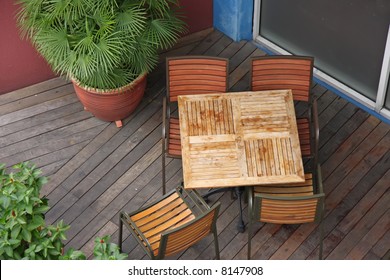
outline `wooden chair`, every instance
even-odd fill
[[[319,164],[314,172],[305,174],[305,183],[278,186],[268,186],[248,187],[248,208],[249,214],[248,243],[248,260],[251,256],[252,224],[254,220],[266,223],[281,224],[299,224],[315,222],[319,222],[320,240],[319,259],[322,259],[323,243],[323,227],[322,222],[324,211],[324,202],[325,196],[322,185],[321,170]]]
[[[219,259],[219,250],[216,223],[220,206],[220,203],[216,203],[213,207],[208,206],[199,194],[193,190],[188,191],[181,187],[177,187],[159,200],[132,213],[120,212],[120,218],[119,247],[122,252],[122,241],[123,223],[146,252],[151,259],[160,259],[186,249],[213,232],[214,239],[216,258]]]
[[[163,195],[166,191],[166,183],[165,160],[166,156],[174,158],[181,158],[181,151],[180,134],[179,119],[177,115],[173,114],[177,106],[177,97],[180,95],[197,94],[219,92],[226,92],[228,87],[228,60],[224,58],[201,56],[185,56],[181,57],[175,57],[167,58],[166,63],[167,87],[166,96],[163,100],[163,113],[162,136],[162,167]]]
[[[293,97],[294,100],[303,102],[307,104],[307,109],[306,116],[297,118],[297,123],[301,150],[303,158],[312,159],[312,166],[315,168],[318,162],[318,152],[319,132],[318,117],[317,102],[310,93],[313,74],[313,68],[314,60],[312,57],[296,56],[263,56],[261,57],[253,57],[251,65],[251,90],[256,91],[278,89],[292,89]]]

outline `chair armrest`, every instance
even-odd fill
[[[202,213],[209,211],[210,207],[205,201],[201,195],[194,189],[188,190],[184,189],[183,184],[183,183],[175,189],[177,190],[177,191],[189,208],[189,209],[193,209],[192,208],[188,200],[188,199],[184,197],[187,196],[192,202],[200,211]]]

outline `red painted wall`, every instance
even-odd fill
[[[20,88],[52,78],[54,75],[46,63],[37,53],[28,41],[20,39],[15,17],[17,8],[13,0],[1,0],[0,9],[0,90],[0,94]]]
[[[29,42],[20,38],[16,23],[16,15],[17,7],[14,0],[1,0],[0,5],[0,94],[8,92],[34,84],[54,77],[55,75],[43,59],[35,50]],[[212,27],[212,0],[180,0],[188,27],[190,34],[204,29]]]
[[[193,33],[199,31],[209,28],[213,26],[213,0],[179,0],[180,3],[183,9],[183,12],[186,18],[185,19],[188,25],[189,33]]]

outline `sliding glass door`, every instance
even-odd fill
[[[372,110],[390,119],[385,107],[389,108],[390,102],[388,82],[389,78],[388,71],[390,57],[386,52],[390,53],[389,31],[390,17],[390,0],[384,0],[280,0],[255,0],[254,34],[256,40],[274,52],[288,54],[315,56],[316,76],[333,87]]]

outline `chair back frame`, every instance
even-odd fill
[[[220,206],[220,202],[216,202],[210,209],[199,216],[195,219],[181,226],[162,233],[160,242],[159,253],[156,259],[163,259],[165,256],[167,248],[169,237],[173,234],[187,228],[192,225],[196,225],[197,224],[204,219],[209,215],[213,215],[212,221],[210,225],[210,228],[207,234],[213,233],[215,239],[217,234],[217,229],[216,225],[217,219],[219,212]],[[215,245],[216,247],[216,258],[220,260],[219,251],[219,246],[217,241]],[[186,248],[192,245],[198,241],[192,238],[188,240],[189,244]]]
[[[287,196],[283,197],[279,196],[274,196],[267,194],[262,194],[258,193],[253,196],[253,187],[247,187],[248,197],[248,214],[249,220],[248,225],[248,247],[247,258],[250,259],[251,255],[252,224],[254,219],[261,222],[261,217],[260,210],[262,206],[262,198],[283,201],[295,201],[311,199],[317,199],[316,211],[314,221],[319,224],[320,238],[319,259],[322,259],[323,253],[323,221],[325,209],[325,194],[323,190],[322,178],[321,169],[319,163],[313,171],[313,184],[317,188],[313,189],[314,193],[313,195],[301,196]]]
[[[214,92],[227,92],[228,88],[229,61],[227,58],[207,56],[178,56],[176,57],[170,57],[166,58],[166,95],[163,99],[163,137],[164,141],[163,146],[163,155],[168,151],[168,141],[166,140],[169,135],[170,128],[169,121],[171,114],[173,104],[177,105],[177,100],[172,102],[170,91],[171,93],[170,68],[170,61],[200,60],[198,62],[207,61],[223,62],[224,64],[226,74],[224,84],[224,91],[211,91],[206,89],[192,90],[189,94],[198,94]],[[169,157],[177,158],[181,158],[181,156],[168,154]]]
[[[315,169],[318,163],[319,131],[317,100],[312,96],[311,91],[313,79],[314,58],[309,56],[283,55],[274,55],[270,56],[257,56],[251,58],[250,70],[250,90],[265,90],[290,88],[293,92],[293,100],[300,101],[307,103],[307,114],[309,122],[310,138],[310,154],[303,157],[308,158],[312,160],[312,165]],[[255,67],[260,65],[255,66],[256,62],[264,63],[266,66],[264,70],[257,70],[265,72],[263,74],[255,75]],[[307,89],[306,98],[301,94],[297,94],[297,90],[302,91],[303,83],[308,84]],[[254,83],[260,80],[260,76],[264,78],[264,85],[255,87]],[[289,83],[282,82],[287,79]]]
[[[167,193],[166,192],[166,185],[165,162],[165,156],[173,158],[181,158],[181,155],[169,154],[169,146],[170,129],[170,125],[171,111],[173,111],[173,106],[178,104],[176,102],[171,100],[171,87],[170,62],[177,61],[186,61],[184,60],[192,61],[196,60],[200,63],[204,62],[205,64],[204,70],[206,69],[208,64],[206,64],[207,61],[222,64],[225,70],[223,71],[218,71],[225,74],[221,76],[215,74],[216,76],[224,78],[220,85],[218,85],[219,90],[211,90],[204,87],[204,85],[200,84],[198,89],[193,88],[187,94],[197,94],[215,92],[227,92],[228,88],[229,62],[227,58],[216,57],[210,56],[197,56],[186,56],[168,57],[166,60],[166,93],[163,98],[162,142],[162,178],[163,182],[162,186],[163,194]],[[195,76],[202,76],[202,69],[197,69]],[[222,66],[217,67],[221,68]]]
[[[290,61],[290,63],[284,63],[293,67],[297,67],[296,64],[301,61],[302,62],[308,62],[309,64],[303,67],[306,69],[305,71],[309,71],[309,75],[304,75],[307,76],[308,87],[307,92],[307,96],[306,98],[298,96],[296,93],[300,86],[300,82],[294,82],[289,85],[285,88],[279,88],[279,85],[276,89],[292,89],[293,93],[293,99],[307,102],[308,104],[312,104],[312,96],[310,92],[312,85],[313,78],[313,74],[314,58],[309,56],[282,55],[274,55],[270,56],[259,56],[251,58],[250,81],[250,90],[259,90],[258,88],[254,88],[253,84],[254,82],[254,64],[258,61],[268,61],[273,63],[277,62],[286,61]],[[275,73],[275,77],[278,77],[278,75],[283,75],[283,77],[290,77],[292,81],[296,77],[300,77],[300,75],[293,74],[289,68],[283,68],[276,68]],[[270,86],[275,86],[277,83],[277,81],[281,81],[284,79],[275,79]],[[267,90],[273,89],[268,86],[264,86],[266,91]],[[276,73],[277,71],[281,71],[280,73]]]
[[[214,237],[216,256],[218,260],[220,257],[216,223],[220,207],[220,202],[215,203],[211,208],[196,190],[186,190],[181,186],[174,189],[159,199],[150,204],[144,206],[139,209],[129,213],[122,211],[120,214],[119,224],[120,223],[118,242],[120,250],[122,252],[122,244],[123,224],[127,228],[147,254],[152,259],[163,259],[166,255],[167,242],[170,235],[184,229],[189,226],[197,223],[203,219],[203,218],[213,212],[213,217],[209,233],[213,233]],[[170,196],[176,192],[196,218],[178,227],[161,233],[161,237],[157,255],[154,254],[152,247],[145,235],[140,231],[135,223],[130,217],[135,215],[157,204]],[[188,247],[192,245],[191,243]]]

